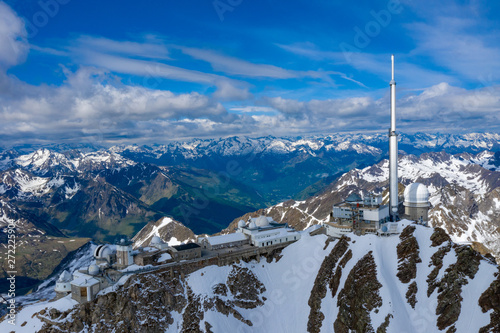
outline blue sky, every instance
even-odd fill
[[[396,67],[398,127],[401,131],[454,132],[471,132],[499,131],[500,127],[500,41],[500,5],[492,1],[327,1],[323,0],[293,1],[204,0],[192,1],[145,1],[13,0],[0,3],[0,145],[60,142],[86,142],[105,145],[124,143],[156,143],[200,137],[327,134],[341,132],[385,132],[389,122],[390,53],[396,54]]]

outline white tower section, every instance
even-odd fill
[[[391,56],[392,68],[392,78],[390,82],[390,97],[391,119],[391,126],[389,132],[389,154],[390,152],[389,161],[389,185],[390,213],[392,222],[397,220],[398,204],[398,176],[397,172],[398,164],[398,146],[396,128],[396,112],[395,108],[396,98],[396,83],[394,79],[394,55]]]

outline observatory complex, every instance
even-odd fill
[[[353,231],[358,234],[372,233],[381,235],[398,233],[398,225],[401,202],[398,193],[398,135],[396,131],[396,83],[394,77],[394,54],[391,58],[392,72],[390,84],[390,111],[389,148],[389,205],[382,204],[382,195],[369,194],[364,198],[353,192],[342,202],[334,205],[330,218],[330,222],[325,223],[326,232],[329,236],[338,237]],[[414,183],[407,186],[404,193],[404,216],[410,219],[424,222],[428,221],[429,193],[424,184]]]

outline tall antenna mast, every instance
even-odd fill
[[[395,106],[396,102],[396,83],[394,79],[394,55],[391,55],[392,69],[392,75],[390,83],[390,104],[391,124],[389,132],[389,154],[390,152],[389,161],[389,183],[390,215],[392,221],[397,221],[398,217],[398,208],[399,204],[398,199],[398,176],[397,172],[398,166],[398,146],[396,128],[396,110]]]

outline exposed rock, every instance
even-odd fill
[[[480,329],[479,333],[491,333],[500,332],[500,269],[499,272],[495,273],[497,279],[493,281],[488,288],[480,297],[478,302],[483,312],[493,310],[490,314],[490,323]]]
[[[204,313],[202,309],[202,305],[199,296],[193,295],[192,291],[188,288],[188,304],[184,311],[183,316],[183,321],[181,333],[186,333],[190,332],[197,333],[202,333],[200,327],[200,323],[204,317]]]
[[[206,322],[205,323],[205,329],[206,333],[215,333],[211,330],[212,326],[210,323]]]
[[[434,247],[439,246],[446,241],[451,241],[450,237],[448,235],[445,231],[444,229],[437,227],[433,229],[435,230],[434,231],[430,238],[432,242],[431,246],[432,245]]]
[[[339,292],[337,304],[339,311],[337,318],[334,323],[334,331],[337,333],[349,333],[350,331],[359,332],[374,332],[371,322],[370,316],[370,312],[382,305],[382,298],[380,297],[379,290],[382,286],[377,279],[377,268],[371,251],[359,260],[350,272],[347,278],[343,289]]]
[[[222,283],[221,283],[212,287],[213,292],[218,295],[227,296],[228,289],[226,285]]]
[[[259,296],[266,291],[265,287],[249,269],[242,267],[233,265],[233,267],[227,278],[227,285],[231,293],[235,299],[234,304],[243,308],[254,308],[263,304],[263,300]]]
[[[334,277],[333,271],[338,261],[347,250],[349,246],[349,244],[346,237],[342,237],[333,248],[329,255],[324,259],[315,280],[308,303],[311,308],[307,325],[308,332],[320,332],[324,315],[320,310],[322,300],[326,295],[327,291],[326,287]]]
[[[172,311],[181,312],[186,305],[187,301],[184,295],[184,288],[178,278],[170,278],[170,274],[164,273],[142,275],[131,277],[124,286],[118,292],[111,292],[101,296],[90,302],[79,305],[62,313],[61,316],[67,319],[53,322],[49,311],[49,317],[38,314],[39,318],[46,323],[39,332],[56,332],[65,331],[78,332],[90,327],[96,332],[110,332],[114,330],[126,332],[165,332],[173,322]]]
[[[468,278],[473,279],[479,267],[481,255],[475,251],[469,246],[456,246],[455,249],[457,259],[456,263],[449,266],[446,270],[446,272],[438,285],[438,304],[436,308],[436,313],[438,316],[437,325],[440,330],[452,325],[457,321],[461,310],[461,303],[463,299],[461,295],[462,287],[468,283]]]
[[[393,319],[393,315],[389,313],[385,318],[384,322],[378,327],[376,332],[379,333],[386,333],[387,331],[387,327],[389,326],[390,320],[392,317]]]
[[[406,294],[406,298],[408,302],[412,307],[414,309],[417,302],[416,295],[418,289],[416,281],[414,281],[408,286],[408,290]]]
[[[397,275],[402,283],[408,283],[416,277],[416,264],[421,262],[419,255],[419,246],[417,241],[413,234],[415,230],[414,226],[408,225],[403,231],[400,236],[401,242],[397,245],[398,263],[398,271]]]
[[[438,246],[442,244],[446,241],[448,242],[445,245],[440,247],[431,257],[431,261],[428,267],[435,266],[428,276],[427,281],[428,285],[427,296],[429,297],[434,291],[438,285],[438,281],[436,279],[443,264],[442,262],[444,257],[451,249],[451,242],[449,236],[440,228],[436,228],[433,234],[430,239],[432,240],[432,246]]]
[[[342,276],[342,270],[350,259],[352,258],[352,250],[349,249],[349,250],[344,256],[339,263],[339,264],[336,269],[334,276],[330,279],[329,286],[331,291],[332,297],[335,297],[336,293],[337,293],[340,282],[340,280]]]

